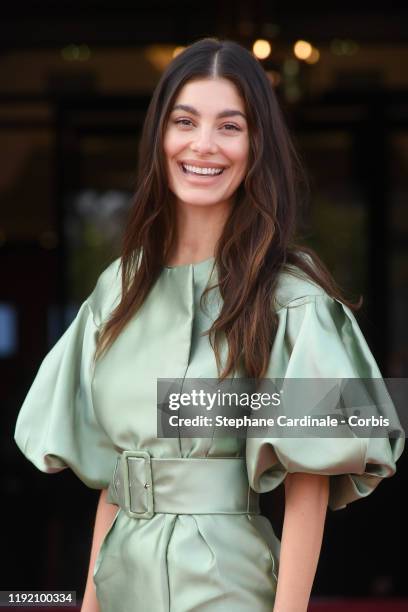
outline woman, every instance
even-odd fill
[[[357,307],[344,300],[325,266],[311,250],[294,244],[295,210],[298,202],[301,166],[290,139],[273,90],[262,67],[250,53],[234,42],[203,39],[192,45],[173,60],[161,78],[148,109],[141,142],[138,184],[124,237],[122,253],[100,276],[93,292],[82,305],[73,323],[45,358],[22,407],[16,424],[15,441],[28,458],[43,472],[57,472],[69,466],[87,486],[101,490],[82,612],[199,612],[297,612],[306,611],[320,551],[327,505],[334,511],[372,492],[382,478],[394,475],[404,440],[358,438],[302,440],[290,438],[158,438],[156,434],[157,378],[270,378],[381,377],[379,370],[351,311]],[[273,490],[283,481],[285,489],[285,515],[281,543],[276,537],[269,521],[258,513],[258,493]],[[397,419],[391,405],[388,416]]]

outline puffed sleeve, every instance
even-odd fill
[[[93,356],[98,328],[95,322],[91,305],[100,302],[102,280],[106,279],[106,270],[101,276],[92,294],[82,303],[75,318],[43,360],[20,409],[15,427],[14,439],[21,452],[40,470],[46,473],[57,473],[69,467],[89,488],[100,489],[108,487],[113,470],[117,454],[109,437],[99,424],[95,414],[91,391],[91,382],[93,370]]]
[[[390,417],[394,430],[401,431],[401,437],[388,436],[378,437],[310,437],[296,438],[287,436],[269,437],[247,437],[246,456],[249,481],[252,488],[261,493],[273,490],[283,481],[287,473],[301,472],[326,475],[330,476],[329,509],[334,510],[343,509],[349,503],[369,495],[383,479],[392,476],[396,471],[396,462],[404,450],[405,437],[393,403],[391,401],[380,408],[374,404],[374,414]],[[323,378],[327,379],[376,378],[378,383],[385,385],[377,365],[352,311],[341,302],[322,291],[313,295],[302,295],[277,311],[279,323],[266,378],[288,379],[295,378]]]

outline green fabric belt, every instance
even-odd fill
[[[119,505],[131,518],[150,518],[156,513],[187,514],[259,514],[259,494],[249,487],[245,457],[207,458],[154,458],[146,451],[123,451],[118,457],[108,491],[107,502]]]

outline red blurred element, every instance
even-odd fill
[[[376,598],[334,599],[315,598],[311,603],[307,612],[395,612],[408,612],[408,599],[392,598],[382,598],[376,597]]]

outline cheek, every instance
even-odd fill
[[[164,152],[166,171],[168,184],[172,189],[174,182],[174,168],[171,162],[175,154],[174,145],[173,139],[171,133],[166,133],[163,142],[163,154]]]
[[[183,136],[171,130],[170,130],[166,136],[164,140],[164,151],[168,160],[176,155],[182,150],[185,145],[184,141]]]
[[[249,144],[245,140],[241,142],[237,142],[236,145],[230,153],[230,158],[233,159],[236,166],[236,171],[240,174],[244,174],[247,168],[249,156]]]
[[[173,148],[174,148],[172,140],[172,136],[171,134],[167,132],[164,137],[163,142],[163,150],[165,155],[167,159],[172,156]]]

